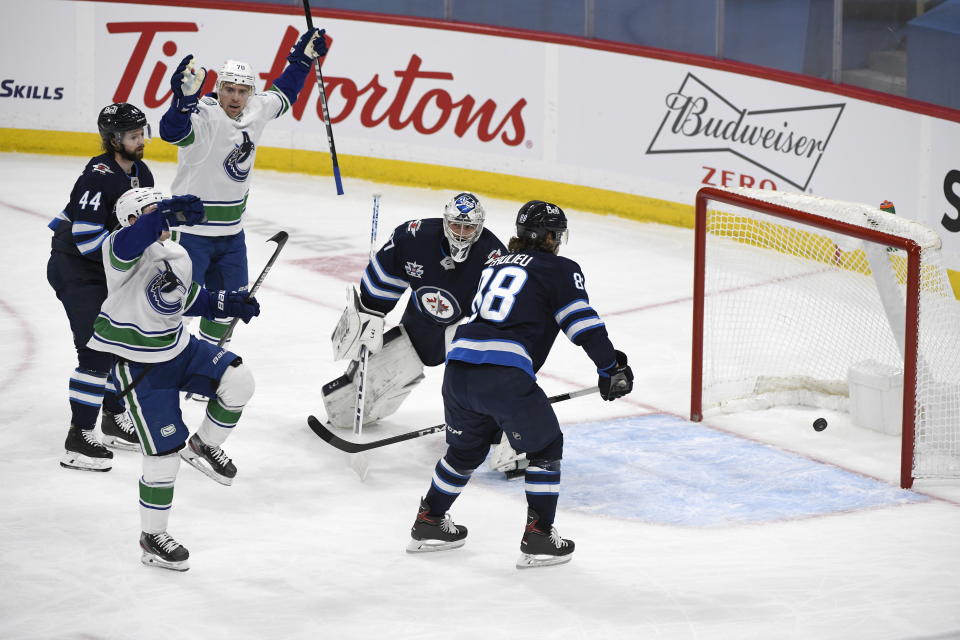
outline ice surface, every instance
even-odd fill
[[[842,414],[785,409],[711,417],[705,426],[688,424],[691,260],[691,231],[568,210],[572,240],[563,252],[583,265],[589,291],[617,346],[629,355],[637,379],[633,396],[609,404],[592,395],[555,405],[568,443],[557,528],[578,545],[569,565],[521,573],[514,568],[525,512],[522,486],[482,470],[451,510],[455,520],[471,529],[464,549],[416,557],[403,552],[419,499],[444,448],[441,435],[433,435],[371,452],[369,478],[362,484],[348,466],[347,457],[316,438],[304,424],[307,414],[324,412],[318,389],[343,371],[331,358],[329,336],[343,306],[345,284],[356,281],[368,250],[371,194],[382,193],[380,239],[403,220],[439,215],[451,192],[397,187],[345,179],[346,195],[337,197],[332,178],[256,171],[246,231],[253,277],[273,249],[265,240],[282,228],[292,237],[259,294],[264,314],[238,329],[233,347],[253,369],[258,391],[225,448],[240,469],[233,487],[221,486],[183,464],[177,483],[169,531],[191,550],[191,570],[180,575],[139,564],[137,493],[140,456],[119,451],[109,474],[64,471],[57,463],[69,418],[65,386],[75,364],[66,318],[45,278],[50,218],[61,209],[85,159],[5,154],[0,156],[0,212],[5,230],[0,301],[0,507],[0,637],[130,639],[221,638],[519,638],[943,638],[960,636],[960,484],[918,480],[915,493],[897,489],[899,440],[856,428]],[[431,369],[398,414],[363,435],[374,439],[442,421],[439,369]],[[561,336],[539,377],[548,395],[597,383],[591,362]],[[489,227],[506,241],[519,203],[485,199]],[[152,162],[159,186],[169,188],[175,166]],[[203,406],[192,401],[183,407],[189,425],[199,425]],[[830,427],[819,434],[810,425],[821,414]]]

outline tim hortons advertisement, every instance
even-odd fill
[[[534,158],[540,148],[523,144],[531,136],[541,138],[542,89],[520,79],[542,76],[538,44],[445,32],[338,20],[318,20],[318,26],[326,28],[330,48],[323,67],[329,109],[340,153],[389,156],[408,160],[437,162],[437,150]],[[89,130],[97,108],[112,101],[128,101],[143,107],[154,125],[171,100],[170,75],[184,55],[191,54],[210,72],[203,90],[213,90],[217,69],[227,58],[247,61],[255,71],[262,91],[285,69],[287,53],[305,27],[303,16],[159,6],[56,2],[39,2],[24,8],[25,17],[12,16],[34,40],[44,37],[47,14],[74,14],[75,25],[87,25],[92,31],[84,41],[49,41],[54,50],[37,51],[50,60],[29,68],[58,69],[62,77],[88,76],[92,85],[79,87],[77,99],[91,105],[85,114],[49,123],[44,127]],[[323,150],[327,148],[315,75],[311,74],[290,113],[268,128],[263,141],[265,145]],[[8,103],[1,103],[6,122],[16,126],[40,126],[43,122]],[[17,56],[4,45],[4,61],[13,61]],[[78,56],[83,45],[97,53]],[[63,29],[68,35],[80,30],[75,26]],[[500,73],[508,65],[515,74]]]

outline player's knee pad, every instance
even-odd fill
[[[423,365],[403,327],[397,326],[385,333],[383,339],[383,347],[379,352],[368,357],[364,390],[364,424],[368,424],[394,413],[417,384],[424,379]],[[345,374],[323,386],[322,395],[329,422],[336,427],[350,428],[353,424],[357,392],[357,371],[360,363],[352,360]]]
[[[532,452],[527,454],[529,461],[529,466],[536,467],[551,471],[559,471],[563,452],[563,435],[561,434],[542,449],[536,452]]]
[[[450,446],[444,456],[449,464],[457,471],[464,474],[468,474],[480,466],[486,457],[489,450],[489,444],[485,444],[473,449],[461,449]]]
[[[142,474],[144,482],[150,485],[154,485],[171,484],[175,481],[180,464],[180,456],[175,450],[174,452],[157,455],[143,456],[142,467]]]
[[[251,370],[240,360],[236,366],[229,366],[221,377],[217,388],[216,393],[222,404],[231,407],[243,407],[250,401],[255,389],[255,383]]]

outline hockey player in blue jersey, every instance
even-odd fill
[[[351,359],[346,374],[322,387],[323,398],[329,423],[347,429],[353,425],[356,391],[354,380],[360,348],[365,344],[370,354],[366,379],[364,425],[386,417],[396,411],[404,399],[423,378],[423,368],[442,364],[453,332],[464,316],[487,261],[505,253],[506,249],[493,233],[484,227],[485,211],[475,194],[458,193],[445,205],[443,218],[429,218],[405,222],[394,230],[388,240],[369,262],[362,276],[359,295],[352,287],[348,290],[348,304],[332,336],[335,360]],[[393,309],[408,287],[411,293],[398,326],[383,334],[384,316]]]
[[[509,242],[509,254],[491,261],[482,273],[468,320],[457,329],[444,371],[443,394],[448,450],[436,465],[431,485],[421,503],[411,533],[408,552],[438,551],[463,546],[467,533],[466,527],[455,525],[447,512],[489,452],[490,435],[501,428],[517,451],[526,453],[530,463],[525,472],[525,489],[528,508],[518,569],[569,562],[575,543],[561,537],[553,525],[559,496],[563,435],[550,402],[535,380],[560,330],[587,353],[598,369],[600,394],[604,400],[613,400],[631,392],[634,378],[624,353],[616,351],[597,312],[591,306],[580,267],[575,261],[556,255],[567,236],[567,220],[559,206],[541,201],[529,201],[519,210],[516,222],[518,235]]]
[[[171,189],[173,194],[195,194],[203,199],[208,221],[183,230],[178,240],[187,250],[193,262],[194,280],[212,289],[245,290],[248,285],[248,266],[243,223],[258,144],[265,128],[270,122],[286,113],[295,102],[316,59],[325,55],[327,48],[323,30],[313,29],[303,33],[287,57],[288,65],[267,91],[256,91],[257,77],[248,63],[229,59],[219,68],[215,93],[200,97],[205,74],[190,54],[182,60],[171,76],[172,98],[170,106],[161,118],[159,130],[162,139],[178,146],[178,167]],[[203,319],[199,323],[200,338],[215,344],[225,335],[231,319]]]
[[[117,215],[122,227],[103,242],[102,257],[110,291],[95,322],[89,348],[117,356],[114,375],[130,407],[142,448],[142,476],[139,483],[142,563],[180,571],[188,569],[188,551],[166,532],[180,458],[221,484],[230,485],[238,469],[220,447],[240,420],[242,411],[254,392],[253,376],[239,356],[188,334],[182,323],[183,315],[217,318],[238,317],[247,322],[259,314],[259,303],[242,292],[211,292],[192,281],[192,265],[186,250],[170,240],[170,228],[200,224],[206,219],[200,198],[187,194],[166,199],[158,189],[144,188],[130,190],[117,201]],[[191,437],[182,417],[179,402],[180,390],[209,395],[205,418]]]
[[[117,224],[113,209],[117,199],[130,188],[154,186],[154,177],[142,159],[145,143],[151,137],[145,114],[135,106],[127,103],[115,103],[103,108],[97,118],[103,153],[90,159],[74,185],[67,205],[49,225],[53,232],[50,257],[47,264],[47,278],[66,311],[77,355],[77,365],[69,381],[69,398],[71,422],[60,463],[64,468],[94,471],[110,471],[114,454],[105,447],[104,443],[113,448],[135,450],[140,448],[130,417],[111,389],[107,379],[113,363],[112,356],[86,347],[100,306],[107,296],[107,285],[100,255],[101,245]],[[101,425],[103,443],[93,433],[102,404],[103,410]]]

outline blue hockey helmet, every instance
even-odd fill
[[[554,204],[537,200],[525,203],[520,209],[516,217],[517,236],[522,239],[529,239],[539,242],[547,237],[548,232],[553,232],[556,246],[566,243],[568,236],[567,219],[562,209]]]

